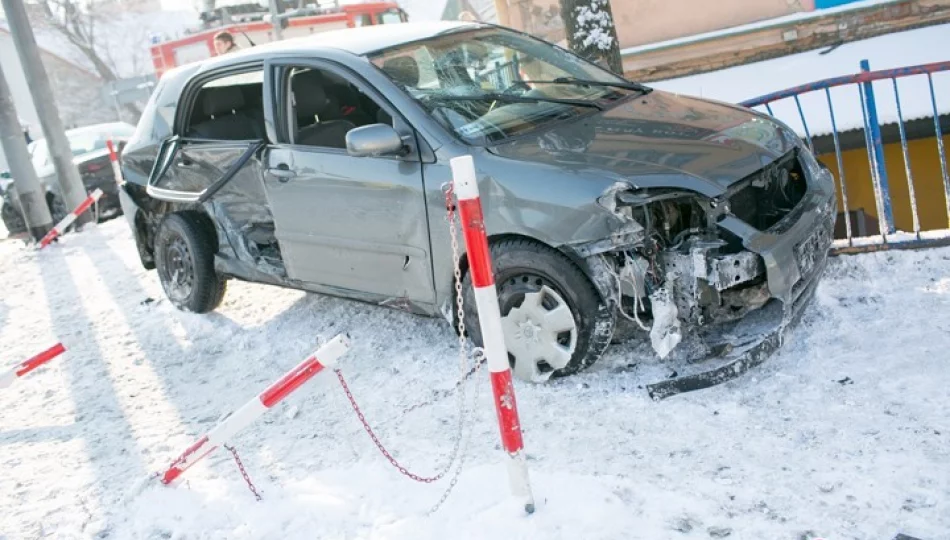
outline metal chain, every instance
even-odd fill
[[[472,350],[472,355],[475,359],[475,365],[461,378],[450,388],[437,391],[431,398],[403,409],[402,414],[405,415],[424,407],[429,406],[451,395],[473,376],[486,364],[487,360],[484,356],[484,350],[480,347],[474,347]]]
[[[224,447],[231,452],[239,470],[249,489],[253,494],[257,501],[261,501],[262,498],[249,476],[235,448],[225,444]]]
[[[466,409],[465,382],[475,374],[485,362],[483,351],[477,347],[473,352],[478,356],[473,367],[469,363],[469,348],[465,333],[464,306],[458,237],[458,229],[451,185],[447,184],[443,186],[446,199],[446,219],[449,225],[451,242],[456,298],[456,309],[459,339],[459,357],[460,379],[453,388],[426,402],[405,409],[403,414],[432,403],[458,390],[458,430],[448,464],[435,475],[426,477],[411,472],[394,457],[381,442],[356,401],[341,371],[337,368],[335,372],[345,394],[364,429],[376,447],[392,466],[405,476],[420,483],[433,483],[443,478],[454,469],[454,473],[447,488],[429,513],[435,512],[447,499],[457,483],[464,463],[463,439],[467,444],[474,430],[474,422],[465,430]],[[478,385],[472,398],[477,401]]]
[[[453,265],[454,281],[456,297],[458,334],[459,338],[459,360],[461,372],[460,384],[464,382],[469,376],[477,371],[485,361],[483,350],[479,350],[481,358],[475,359],[475,365],[468,370],[468,345],[465,329],[465,317],[460,258],[461,258],[458,239],[458,232],[460,217],[457,212],[453,199],[454,192],[452,184],[448,183],[443,186],[445,193],[446,216],[449,226]],[[463,468],[466,453],[462,451],[458,458],[458,464],[448,486],[434,506],[428,511],[430,515],[436,512],[448,498],[457,484]],[[459,445],[466,448],[474,430],[474,421],[469,427],[467,434],[463,433],[462,416],[465,410],[465,385],[457,385],[460,420],[459,429]],[[472,407],[474,409],[478,396],[479,385],[475,385]]]
[[[451,468],[452,461],[454,461],[454,455],[448,466],[433,476],[427,477],[421,476],[411,472],[396,460],[381,442],[375,432],[366,419],[361,409],[355,400],[341,371],[337,369],[335,372],[342,387],[349,401],[364,429],[380,452],[389,462],[394,467],[403,475],[415,481],[422,483],[431,483],[439,480],[445,476]]]

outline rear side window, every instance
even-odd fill
[[[190,139],[207,140],[258,140],[266,137],[263,107],[263,70],[259,68],[254,70],[235,74],[229,74],[206,82],[197,93],[194,102],[190,104],[190,113],[183,128],[183,134]]]

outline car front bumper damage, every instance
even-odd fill
[[[683,393],[714,386],[738,377],[762,363],[781,346],[789,330],[800,318],[804,308],[812,297],[825,266],[833,236],[835,214],[835,195],[826,176],[813,183],[822,187],[813,187],[791,213],[768,231],[759,231],[730,214],[719,221],[718,226],[741,240],[745,250],[730,256],[705,256],[698,250],[693,250],[689,260],[679,264],[692,264],[693,272],[676,272],[678,282],[672,286],[688,294],[701,294],[696,287],[697,279],[718,290],[724,299],[728,293],[744,295],[736,305],[736,316],[726,322],[706,325],[699,314],[698,334],[712,355],[690,367],[674,378],[647,385],[650,397],[659,400]],[[817,175],[831,175],[826,171],[813,171]],[[741,285],[730,290],[728,286]]]

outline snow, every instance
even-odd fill
[[[607,0],[590,0],[590,4],[575,6],[577,28],[575,34],[575,40],[579,41],[584,48],[592,47],[604,51],[609,50],[613,44],[613,39],[610,29],[613,25],[612,19],[607,10]]]
[[[380,437],[411,470],[427,475],[444,464],[452,445],[456,400],[448,398],[403,416],[401,411],[457,380],[456,341],[444,321],[298,291],[233,282],[220,311],[205,316],[178,312],[164,299],[155,274],[140,267],[127,225],[121,218],[66,237],[43,252],[26,251],[17,240],[0,242],[0,329],[4,365],[15,363],[61,340],[69,351],[0,394],[0,536],[8,538],[287,538],[462,539],[491,538],[600,539],[731,538],[892,538],[899,532],[921,538],[945,538],[950,526],[950,373],[945,362],[950,343],[950,249],[834,257],[812,304],[782,350],[761,367],[726,385],[653,403],[642,388],[678,366],[654,359],[649,343],[616,345],[591,371],[545,385],[516,384],[537,513],[526,517],[507,494],[506,474],[485,371],[480,373],[472,440],[456,490],[436,514],[425,516],[447,486],[410,483],[388,466],[369,441],[331,373],[317,377],[232,440],[264,500],[256,503],[227,452],[219,451],[186,472],[182,486],[132,488],[150,472],[160,471],[207,430],[324,342],[343,330],[351,334],[354,348],[340,360],[341,369]]]
[[[658,89],[733,103],[738,103],[760,96],[811,82],[860,72],[860,60],[867,59],[875,71],[950,60],[946,51],[950,50],[950,24],[942,24],[846,43],[824,54],[826,48],[696,75],[652,83]],[[934,116],[930,90],[926,75],[899,78],[899,90],[904,121]],[[852,84],[830,89],[838,132],[864,127],[858,87]],[[831,133],[832,125],[824,90],[800,95],[800,99],[812,136]],[[880,125],[896,122],[898,117],[893,85],[889,79],[873,83]],[[801,136],[805,134],[794,100],[789,98],[771,104],[774,115],[785,122]],[[950,71],[934,73],[933,80],[939,114],[950,114]]]

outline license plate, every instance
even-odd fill
[[[828,248],[828,243],[829,233],[826,227],[822,225],[812,232],[810,236],[796,247],[796,254],[800,271],[803,276],[811,274],[816,264],[825,253]]]

